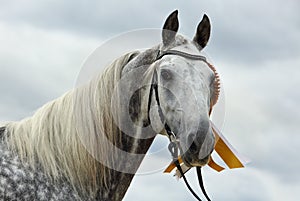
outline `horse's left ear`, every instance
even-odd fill
[[[206,46],[208,41],[210,37],[211,28],[210,21],[207,15],[205,14],[202,19],[197,28],[196,34],[193,40],[195,42],[201,46],[203,49]]]
[[[165,22],[164,27],[163,25],[162,36],[163,43],[166,47],[168,45],[174,40],[179,27],[178,14],[178,10],[175,10],[169,15]]]

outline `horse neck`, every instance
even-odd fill
[[[99,191],[98,196],[99,200],[122,200],[126,193],[131,183],[133,178],[150,146],[152,143],[154,138],[144,139],[138,139],[128,136],[123,133],[121,138],[122,140],[122,145],[120,145],[120,149],[124,150],[126,152],[130,154],[121,155],[118,159],[117,165],[119,166],[118,170],[110,169],[110,176],[111,174],[110,188],[107,190]],[[134,153],[139,156],[132,157]]]
[[[150,86],[149,84],[152,79],[152,75],[151,71],[145,74],[148,69],[146,66],[135,69],[136,66],[141,66],[140,63],[144,61],[143,57],[131,63],[124,68],[122,74],[122,79],[119,83],[117,92],[118,96],[116,104],[120,106],[115,108],[116,109],[118,130],[117,134],[120,135],[119,140],[116,146],[118,149],[123,151],[115,158],[116,164],[115,168],[111,169],[112,181],[109,198],[112,200],[121,200],[125,194],[134,176],[152,143],[155,137],[155,133],[150,124],[148,117],[148,106]],[[139,88],[143,86],[147,86],[143,91]],[[105,197],[105,194],[99,197]]]
[[[154,136],[146,139],[140,139],[141,132],[137,130],[133,130],[132,135],[128,135],[120,131],[117,126],[112,126],[114,121],[110,113],[110,100],[114,88],[119,80],[118,75],[122,72],[122,68],[109,68],[112,72],[107,71],[107,78],[99,82],[98,78],[93,79],[89,84],[78,88],[67,93],[58,99],[47,104],[41,108],[30,118],[25,119],[20,122],[11,123],[6,126],[9,134],[6,141],[12,149],[15,149],[22,159],[29,162],[33,167],[37,164],[43,168],[45,174],[56,180],[62,176],[68,179],[71,185],[78,187],[79,191],[91,193],[99,198],[99,200],[121,200],[125,194],[131,182],[133,177],[141,163],[153,140]],[[122,116],[125,112],[119,111],[120,116],[125,119],[127,118]],[[120,150],[127,155],[120,154],[115,150]],[[112,64],[118,66],[124,66],[120,60],[120,64]],[[104,163],[108,161],[112,161],[110,165]],[[102,160],[99,160],[98,156],[103,156]],[[108,144],[116,145],[113,147]],[[129,53],[126,57],[130,57]]]
[[[115,159],[115,168],[111,169],[112,180],[111,185],[109,198],[112,200],[121,200],[125,194],[134,176],[152,143],[155,137],[155,134],[152,129],[150,125],[148,125],[148,129],[144,129],[144,123],[149,119],[145,120],[145,118],[149,116],[145,114],[140,115],[136,120],[138,122],[132,122],[132,119],[126,115],[128,110],[128,108],[123,111],[122,108],[117,108],[120,109],[119,114],[120,119],[121,117],[120,125],[124,124],[139,125],[128,130],[126,128],[122,131],[116,132],[120,139],[117,143],[115,147],[118,148],[117,155]],[[146,105],[145,101],[141,101],[144,103],[139,102],[131,106],[135,108],[139,108],[139,112],[142,113],[141,110],[144,104]],[[140,96],[144,96],[147,100],[147,94],[140,94]],[[128,123],[128,118],[131,120]],[[123,129],[125,127],[119,126]],[[103,198],[105,195],[100,196]]]

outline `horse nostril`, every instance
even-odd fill
[[[193,141],[190,147],[190,152],[194,154],[196,154],[198,151],[197,146]]]
[[[198,154],[198,153],[200,149],[200,147],[198,147],[196,140],[195,142],[196,138],[196,135],[195,134],[191,134],[187,137],[187,141],[189,148],[189,152],[192,154]]]
[[[193,142],[192,141],[190,148],[190,152],[194,154],[198,153],[198,150],[197,145]]]

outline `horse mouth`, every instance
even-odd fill
[[[194,157],[188,154],[184,154],[182,157],[182,159],[185,165],[189,167],[200,167],[204,166],[209,162],[210,158],[210,154],[204,158],[202,159],[200,159],[196,157]]]

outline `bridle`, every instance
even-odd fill
[[[176,136],[167,123],[165,123],[164,126],[166,132],[169,138],[170,142],[168,148],[172,156],[173,162],[183,178],[186,185],[189,190],[197,200],[201,201],[200,197],[196,194],[189,184],[180,165],[178,158],[178,151],[179,147],[178,143],[176,139]],[[206,57],[199,55],[195,55],[175,50],[171,50],[161,51],[159,50],[155,61],[159,60],[162,58],[167,55],[174,55],[181,56],[188,59],[195,60],[199,60],[205,62],[214,72],[216,74],[215,68],[211,68],[214,67],[208,63]],[[158,83],[157,72],[155,68],[153,75],[150,91],[148,105],[148,114],[150,110],[153,91],[154,91],[156,99],[157,104],[159,109],[159,115],[161,119],[163,118],[163,114],[160,108],[160,102],[158,94]],[[203,180],[202,178],[201,167],[197,167],[197,174],[200,187],[204,195],[208,201],[210,201],[210,199],[207,194],[205,190]],[[150,119],[149,114],[148,117],[150,123]]]
[[[178,153],[179,145],[176,136],[167,123],[165,123],[164,128],[169,138],[170,142],[168,148],[172,156],[173,162],[180,173],[186,185],[189,190],[197,200],[201,201],[200,197],[196,194],[189,184],[180,165],[178,157]],[[155,61],[159,60],[165,56],[168,55],[175,55],[183,57],[188,59],[195,60],[199,60],[204,62],[213,70],[216,75],[216,79],[219,79],[216,72],[215,68],[209,63],[207,61],[206,57],[199,55],[195,55],[175,50],[171,50],[161,51],[159,50]],[[158,82],[157,73],[156,69],[155,69],[153,74],[150,91],[148,105],[148,113],[149,114],[153,92],[155,93],[156,100],[159,110],[158,110],[160,118],[163,120],[164,116],[160,108],[160,102],[158,94]],[[202,178],[201,167],[197,167],[197,174],[200,187],[204,195],[208,201],[210,201],[210,199],[207,194],[205,190],[203,180]],[[216,86],[217,92],[217,97],[219,94],[219,86]],[[150,116],[148,115],[148,119],[150,123]]]

